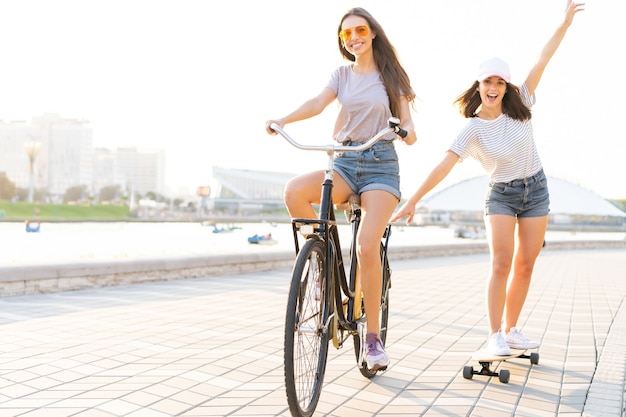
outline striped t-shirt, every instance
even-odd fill
[[[532,176],[543,169],[534,140],[531,120],[521,121],[513,119],[502,113],[500,116],[492,120],[485,120],[478,117],[473,117],[469,119],[468,123],[449,148],[462,160],[472,157],[479,161],[489,176],[491,182],[507,182]],[[530,108],[535,104],[535,95],[531,97],[525,84],[520,84],[520,95],[523,103]]]

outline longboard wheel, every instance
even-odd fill
[[[536,365],[539,363],[539,353],[535,352],[532,352],[530,355],[530,360],[531,364]]]
[[[510,374],[509,370],[503,369],[504,370],[500,370],[499,375],[498,374],[500,382],[504,383],[508,383],[510,379]]]
[[[463,371],[463,377],[466,379],[471,379],[473,378],[474,370],[472,366],[464,366]]]

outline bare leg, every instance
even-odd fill
[[[513,275],[506,296],[505,325],[504,329],[507,333],[511,328],[516,326],[529,290],[531,278],[536,259],[540,252],[544,241],[548,219],[547,215],[542,217],[522,218],[518,220],[517,249],[514,258]]]
[[[286,185],[284,193],[284,200],[290,215],[293,218],[318,218],[312,205],[320,203],[322,185],[325,175],[324,171],[316,171],[310,173],[304,174],[291,179]],[[352,193],[348,185],[339,175],[335,174],[333,181],[333,199],[334,203],[338,203],[345,202]]]
[[[378,318],[379,314],[382,289],[382,268],[380,254],[380,244],[383,233],[390,217],[398,203],[396,197],[385,191],[374,190],[365,192],[361,195],[361,205],[363,214],[357,237],[357,252],[366,316],[371,319],[367,319],[367,333],[374,333],[378,335],[380,331]]]
[[[516,224],[516,218],[509,215],[490,215],[485,217],[485,221],[491,256],[491,267],[489,279],[487,285],[487,308],[490,331],[491,335],[501,329],[502,321],[506,300],[507,282],[511,268],[515,242],[514,235]]]

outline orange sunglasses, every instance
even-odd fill
[[[369,32],[369,28],[368,27],[364,25],[360,25],[352,28],[348,28],[343,30],[339,33],[340,38],[345,42],[346,42],[352,38],[353,32],[357,34],[359,36],[363,37],[367,36]]]

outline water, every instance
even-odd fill
[[[157,258],[245,253],[260,253],[294,251],[294,247],[291,226],[287,224],[272,225],[267,223],[240,224],[230,233],[213,233],[213,227],[194,223],[152,223],[122,222],[116,223],[92,222],[88,223],[43,223],[39,233],[26,233],[24,223],[0,223],[0,266],[7,266],[62,263],[80,261],[110,261],[130,259]],[[403,228],[394,226],[390,242],[394,246],[434,245],[439,244],[463,244],[486,241],[483,239],[455,239],[452,228],[424,227]],[[546,240],[579,240],[624,239],[624,233],[588,233],[548,232]],[[271,233],[276,245],[254,245],[247,242],[249,235]],[[350,231],[349,226],[340,226],[341,243],[347,247]]]

